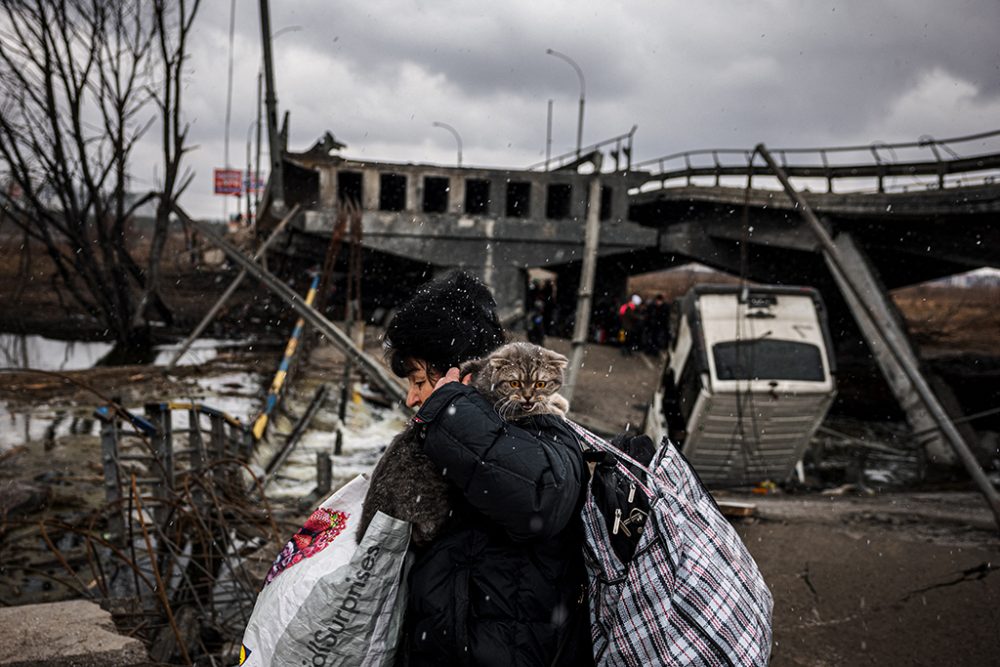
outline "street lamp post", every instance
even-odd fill
[[[452,133],[457,143],[457,166],[462,168],[462,141],[460,136],[456,129],[450,125],[442,122],[434,121],[432,125],[446,130]]]
[[[576,62],[568,56],[562,53],[552,49],[546,49],[546,54],[556,57],[563,60],[572,66],[578,75],[580,84],[580,91],[578,121],[577,133],[576,154],[578,158],[581,152],[582,142],[582,132],[584,115],[585,99],[585,82],[583,72]]]
[[[547,106],[546,140],[545,165],[545,171],[548,171],[551,156],[552,134],[552,124],[553,104],[553,100],[549,98]]]
[[[256,188],[256,182],[254,178],[252,170],[251,155],[252,133],[255,127],[259,127],[259,121],[255,120],[250,123],[248,128],[246,142],[246,167],[245,178],[246,212],[245,224],[250,225],[252,214],[254,219],[253,229],[256,230],[256,216],[251,206],[251,187]]]

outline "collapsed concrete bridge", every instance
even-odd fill
[[[604,307],[623,297],[628,276],[694,261],[760,282],[817,286],[830,307],[835,339],[872,340],[853,323],[857,306],[845,300],[821,257],[818,240],[803,221],[798,210],[751,151],[694,151],[631,164],[631,134],[612,139],[614,166],[599,174],[592,169],[604,144],[528,169],[468,168],[351,160],[338,154],[340,146],[327,138],[305,152],[284,154],[284,205],[301,205],[285,248],[288,254],[308,261],[321,259],[340,209],[349,201],[362,210],[366,294],[378,293],[389,305],[434,273],[460,266],[479,273],[494,291],[503,316],[514,317],[523,311],[527,269],[544,268],[557,273],[558,299],[568,322],[575,303],[583,250],[588,187],[593,178],[600,178],[600,234],[595,305]],[[863,276],[873,306],[888,319],[899,320],[885,290],[985,266],[1000,267],[1000,227],[995,223],[1000,209],[1000,135],[999,131],[942,141],[928,139],[908,144],[773,151],[836,241],[852,273]],[[905,383],[893,389],[904,408],[909,391]],[[956,149],[970,146],[981,154],[960,156]]]
[[[542,266],[559,274],[561,288],[571,286],[581,258],[588,183],[595,175],[586,171],[600,145],[550,164],[548,169],[491,169],[362,161],[344,158],[321,141],[306,153],[285,153],[285,204],[300,204],[303,211],[294,222],[290,251],[299,256],[322,254],[340,205],[351,200],[363,209],[364,248],[390,258],[374,262],[383,273],[468,268],[479,273],[495,289],[502,310],[510,314],[523,306],[524,270]],[[600,288],[618,299],[628,275],[694,261],[764,282],[822,284],[829,281],[821,262],[816,261],[817,241],[762,164],[747,161],[750,151],[727,151],[738,159],[727,164],[724,151],[694,151],[631,165],[617,162],[601,177]],[[835,234],[849,233],[885,287],[893,288],[985,266],[1000,266],[1000,228],[994,223],[1000,210],[1000,131],[951,140],[866,147],[874,158],[867,163],[834,165],[832,156],[842,153],[852,156],[864,147],[774,150],[776,156],[803,155],[802,164],[784,164],[789,176],[808,187],[817,183],[827,191],[805,192],[804,197]],[[996,152],[962,158],[950,147],[971,142],[978,147],[987,139],[996,144]],[[937,159],[887,162],[883,155],[908,150],[931,153]],[[709,166],[697,165],[698,156],[710,156]],[[572,290],[561,289],[568,305],[572,305]],[[945,149],[956,155],[950,160],[939,159]],[[813,152],[825,166],[808,163]],[[742,224],[746,207],[749,231]]]

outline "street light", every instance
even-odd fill
[[[546,49],[546,54],[556,57],[563,60],[572,66],[578,75],[580,83],[580,92],[578,122],[577,132],[576,155],[580,157],[582,142],[582,134],[585,100],[585,82],[583,72],[576,62],[568,56],[552,49]]]
[[[462,167],[462,141],[460,136],[456,129],[450,125],[442,122],[433,121],[432,126],[444,129],[452,133],[456,140],[457,144],[457,163],[458,167]]]
[[[286,26],[272,33],[272,40],[276,39],[279,36],[288,32],[294,32],[299,31],[303,29],[303,27],[298,25],[289,25],[291,26]]]
[[[247,214],[244,223],[249,226],[253,212],[251,205],[251,194],[250,189],[252,185],[256,193],[256,183],[254,175],[252,171],[251,155],[252,133],[255,127],[259,128],[259,124],[259,120],[252,120],[248,126],[246,142],[246,161],[245,184],[246,206]],[[254,228],[256,231],[256,217],[254,214]],[[259,146],[259,129],[258,130],[258,148]]]

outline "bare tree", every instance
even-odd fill
[[[5,216],[45,249],[70,300],[101,322],[120,344],[134,345],[146,342],[147,303],[160,319],[171,322],[171,313],[157,293],[158,263],[166,235],[166,210],[190,180],[178,179],[186,132],[177,130],[180,118],[180,79],[187,34],[199,3],[133,0],[0,0],[0,174],[7,182],[0,195]],[[164,180],[159,190],[135,199],[129,189],[129,162],[135,145],[158,118],[164,128]],[[138,206],[160,198],[149,264],[144,271],[126,244],[127,224]]]
[[[201,0],[185,1],[154,0],[153,5],[161,79],[150,91],[156,102],[160,115],[164,174],[156,212],[154,232],[149,254],[146,285],[135,315],[137,324],[151,298],[156,303],[161,301],[157,291],[159,283],[159,267],[165,244],[172,205],[190,184],[193,174],[189,171],[181,173],[182,158],[189,149],[186,142],[189,127],[182,119],[183,66],[186,56],[187,40]]]

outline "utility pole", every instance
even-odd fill
[[[594,161],[594,172],[589,186],[588,205],[585,230],[584,249],[577,303],[571,353],[566,381],[561,393],[571,404],[574,391],[581,372],[592,304],[599,242],[600,220],[600,199],[601,189],[600,182],[601,156],[598,152]]]
[[[244,184],[246,199],[246,215],[244,223],[249,226],[253,213],[251,196],[252,174],[251,149],[251,134],[254,122],[252,120],[247,132],[246,149],[246,170],[244,176]]]
[[[272,212],[276,215],[282,215],[285,208],[282,161],[283,151],[277,125],[277,103],[274,78],[272,54],[272,46],[268,0],[260,0],[260,20],[262,35],[265,84],[266,88],[265,100],[269,147],[271,165],[270,174],[270,191]]]
[[[255,213],[254,222],[254,231],[256,232],[260,208],[260,189],[259,187],[260,179],[261,139],[262,125],[262,86],[263,74],[259,70],[257,80],[257,95],[256,110],[257,114],[256,131],[255,163],[254,172],[254,209]]]

